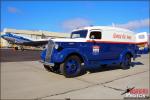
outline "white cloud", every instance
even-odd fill
[[[149,27],[150,25],[150,20],[148,19],[144,19],[140,20],[130,21],[128,23],[122,24],[115,24],[116,27],[120,27],[128,29],[133,30],[144,28]]]
[[[80,27],[89,26],[90,24],[89,20],[82,18],[76,18],[72,19],[66,20],[62,23],[62,28],[66,31],[70,31],[76,28]]]

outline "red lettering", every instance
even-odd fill
[[[114,38],[120,38],[121,40],[121,35],[119,34],[115,34],[114,32],[113,37]]]
[[[126,35],[123,34],[122,37],[124,40],[126,37]]]
[[[127,36],[127,39],[131,39],[131,36]]]
[[[133,89],[129,92],[132,94],[148,94],[148,89]]]

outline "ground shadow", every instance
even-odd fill
[[[89,71],[90,73],[94,73],[101,72],[114,70],[121,69],[119,65],[113,65],[109,66],[101,66],[93,69],[89,69],[85,70],[83,74],[82,75]],[[139,62],[132,62],[130,68],[133,67],[138,67],[135,65],[145,65],[143,63]],[[129,69],[124,69],[127,70]]]
[[[139,62],[132,62],[131,65],[132,67],[136,67],[136,65],[145,65],[143,63]]]
[[[3,62],[13,62],[28,61],[35,61],[40,60],[40,56],[41,52],[40,50],[23,50],[25,51],[18,50],[16,51],[12,49],[0,49],[0,61]]]

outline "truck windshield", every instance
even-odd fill
[[[75,31],[71,33],[71,38],[86,38],[87,32],[87,30],[81,30],[79,31]]]

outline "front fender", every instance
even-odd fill
[[[67,56],[73,53],[75,53],[79,54],[84,60],[85,56],[84,58],[82,51],[81,53],[81,49],[79,52],[79,49],[73,48],[68,48],[64,49],[61,51],[54,54],[53,58],[53,62],[60,63],[61,63],[65,60]]]

